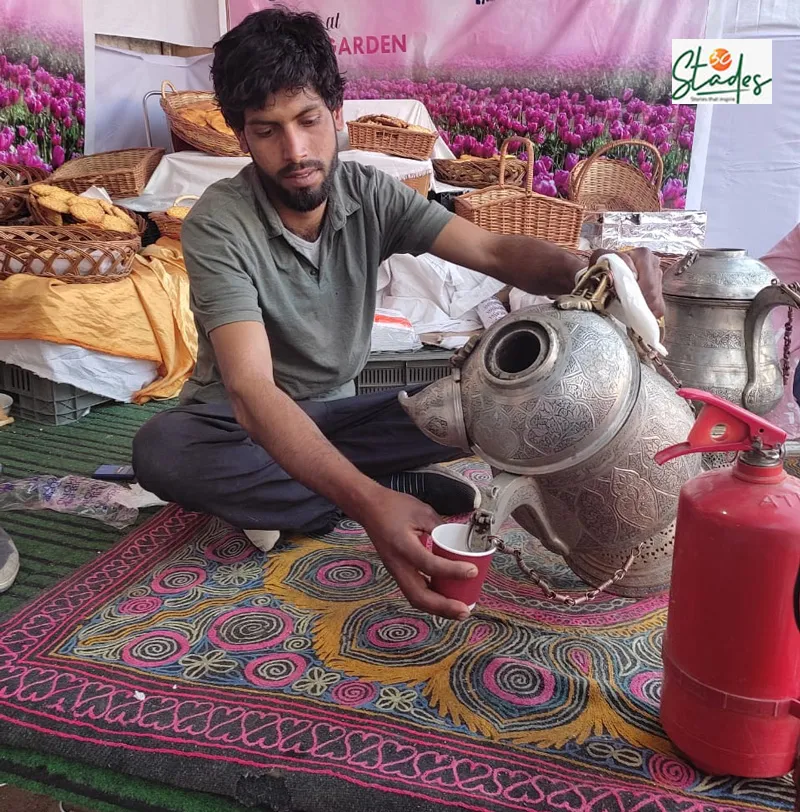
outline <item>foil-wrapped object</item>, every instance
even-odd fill
[[[587,240],[592,250],[601,249],[619,250],[626,247],[646,247],[658,253],[682,255],[692,250],[704,247],[707,218],[706,211],[666,210],[659,212],[599,212],[587,214],[584,220],[581,236]]]

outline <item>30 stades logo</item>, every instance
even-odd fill
[[[672,99],[674,103],[695,104],[772,104],[772,39],[732,40],[677,39],[673,41],[672,80]]]

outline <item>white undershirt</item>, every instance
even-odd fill
[[[308,241],[284,228],[284,235],[289,243],[309,261],[315,268],[319,269],[320,258],[321,235],[313,242]]]

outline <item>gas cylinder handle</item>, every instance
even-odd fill
[[[659,451],[653,459],[660,465],[683,455],[693,453],[720,453],[781,448],[787,439],[787,433],[763,419],[724,399],[702,390],[683,388],[676,393],[687,400],[701,402],[703,406],[685,442]]]

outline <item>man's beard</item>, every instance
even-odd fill
[[[320,186],[296,189],[288,189],[266,173],[256,163],[256,168],[262,184],[269,196],[275,199],[288,208],[301,213],[309,212],[317,208],[327,200],[333,184],[335,172],[339,161],[338,156],[335,152],[326,174],[324,162],[318,161],[307,161],[286,166],[280,171],[279,176],[309,169],[316,169],[323,173],[324,177]]]

